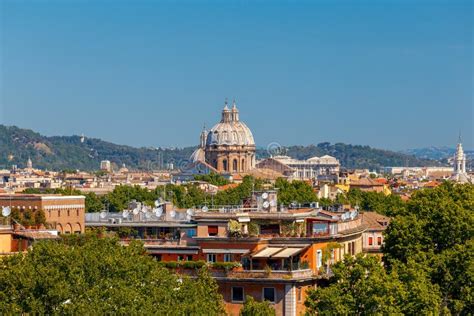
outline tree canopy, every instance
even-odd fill
[[[270,302],[266,301],[259,302],[255,300],[252,296],[247,296],[244,304],[241,310],[240,311],[240,316],[273,316],[277,313],[275,313],[275,309],[271,306]]]
[[[330,279],[329,286],[310,291],[306,303],[309,314],[355,314],[362,315],[385,314],[450,314],[467,315],[474,310],[474,294],[472,287],[474,280],[474,244],[473,240],[474,218],[474,185],[468,184],[463,185],[447,182],[434,189],[425,189],[415,192],[410,201],[402,207],[393,209],[394,217],[385,233],[385,244],[383,248],[383,266],[377,257],[360,255],[355,258],[349,256],[332,266],[334,276]],[[363,201],[369,195],[352,192],[353,196],[361,196]]]
[[[70,315],[123,314],[198,315],[223,315],[222,297],[217,293],[217,285],[205,270],[200,270],[196,279],[178,276],[161,267],[158,262],[146,254],[141,244],[132,243],[127,247],[120,246],[117,240],[109,238],[98,238],[90,235],[79,237],[71,237],[59,242],[51,241],[39,242],[27,253],[4,258],[0,262],[0,314],[31,314]]]

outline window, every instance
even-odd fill
[[[58,211],[58,217],[62,216],[61,215],[61,211],[59,209]]]
[[[177,261],[183,261],[183,256],[179,255],[178,254]]]
[[[79,216],[79,212],[80,212],[78,208],[76,211],[76,216]]]
[[[380,245],[378,246],[382,245],[382,237],[378,236],[380,237],[377,237],[377,245]]]
[[[238,163],[237,159],[234,159],[233,162],[233,171],[237,171],[238,167]]]
[[[317,269],[319,269],[322,265],[322,250],[317,250],[316,263]]]
[[[355,255],[355,242],[352,242],[351,245],[351,255]]]
[[[70,210],[67,210],[67,215],[69,218],[70,214]]]
[[[275,288],[270,288],[264,287],[262,291],[263,293],[263,299],[264,301],[268,301],[274,303],[275,303]]]
[[[186,230],[186,234],[188,237],[192,237],[196,236],[196,229],[188,229]]]
[[[301,302],[302,300],[302,288],[300,287],[298,288],[297,289],[297,298],[298,302]]]
[[[373,245],[373,237],[368,237],[368,245],[371,246]]]
[[[216,258],[216,254],[207,254],[207,262],[211,263],[215,263],[217,261]]]
[[[227,160],[224,159],[223,162],[223,170],[226,171],[228,170]]]
[[[231,290],[232,302],[243,302],[244,300],[244,291],[243,287],[232,287]]]
[[[218,234],[218,226],[208,226],[208,235],[211,236],[217,236]]]
[[[328,224],[326,223],[313,223],[313,234],[327,234],[328,232]]]
[[[193,261],[193,256],[191,255],[187,255],[187,261]]]
[[[228,253],[226,254],[224,254],[224,262],[231,262],[232,260],[232,254]]]

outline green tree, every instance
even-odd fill
[[[426,277],[422,272],[417,273],[416,269],[407,270],[397,269],[388,274],[381,264],[380,259],[375,256],[365,256],[361,254],[355,258],[347,256],[344,261],[336,263],[332,268],[334,275],[331,279],[329,286],[309,290],[307,299],[305,303],[309,314],[329,315],[350,314],[363,315],[386,314],[414,314],[418,312],[437,313],[441,301],[436,287],[427,282]],[[403,273],[406,282],[399,276]]]
[[[246,299],[244,304],[240,312],[240,316],[274,316],[275,314],[275,310],[268,301],[256,302],[252,296],[246,296]]]
[[[217,292],[217,286],[211,277],[200,273],[194,281],[185,278],[181,280],[178,276],[161,267],[152,257],[148,256],[141,244],[133,242],[127,247],[120,246],[115,238],[98,238],[91,234],[83,236],[71,236],[59,242],[49,241],[39,242],[24,255],[22,254],[2,259],[2,269],[0,269],[0,314],[45,314],[58,315],[139,314],[188,315],[192,314],[209,315],[219,315],[222,310],[222,301]],[[202,302],[199,310],[195,307]]]
[[[474,273],[472,269],[474,265],[473,237],[474,225],[474,185],[468,184],[461,185],[446,182],[436,188],[417,191],[408,203],[405,212],[398,215],[391,222],[385,233],[384,260],[389,269],[414,262],[427,271],[430,282],[440,288],[443,306],[456,314],[464,314],[474,309],[472,285],[474,281]]]
[[[230,183],[231,182],[221,175],[217,173],[211,172],[213,173],[201,175],[195,175],[194,178],[195,180],[204,181],[217,186],[221,186]]]

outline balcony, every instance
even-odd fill
[[[302,269],[300,270],[289,271],[281,270],[233,270],[226,272],[224,277],[230,278],[243,279],[289,279],[305,279],[313,277],[313,271],[310,269]]]

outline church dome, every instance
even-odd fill
[[[227,145],[234,146],[255,146],[254,139],[252,133],[245,123],[241,122],[239,119],[239,113],[234,100],[234,102],[231,110],[229,110],[226,104],[222,112],[222,120],[217,124],[207,133],[206,142],[206,147],[211,146]]]

